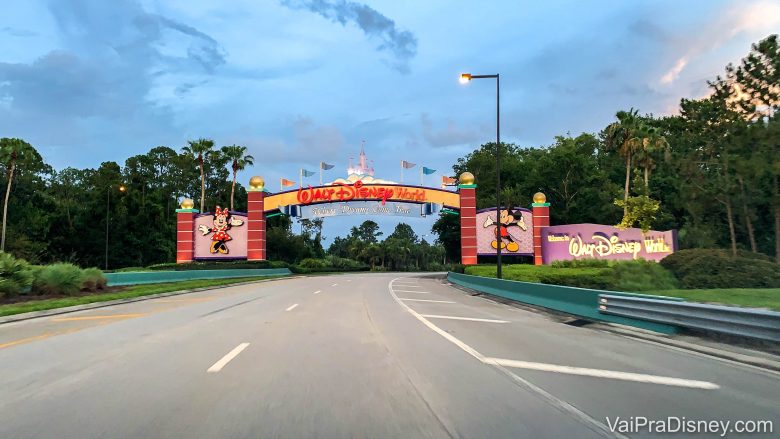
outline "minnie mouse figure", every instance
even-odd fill
[[[233,239],[227,232],[232,226],[241,226],[244,221],[232,217],[227,208],[221,210],[217,205],[213,218],[213,227],[209,228],[208,226],[202,224],[197,228],[204,236],[210,233],[215,233],[212,237],[212,243],[210,249],[210,253],[215,254],[215,253],[228,254],[229,250],[225,242]]]

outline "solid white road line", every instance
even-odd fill
[[[294,304],[287,308],[286,311],[290,311],[294,309],[298,306],[297,302],[296,304]]]
[[[251,343],[241,343],[236,347],[224,356],[207,370],[208,373],[215,373],[221,371],[224,366],[244,350]]]
[[[425,302],[436,303],[454,304],[455,302],[451,301],[435,300],[420,299],[406,298],[399,298],[400,300],[405,301]]]
[[[425,291],[419,291],[401,290],[397,290],[394,292],[406,293],[410,293],[425,294],[429,294],[429,292]]]
[[[463,317],[454,316],[434,315],[422,315],[422,317],[429,318],[445,319],[458,320],[471,321],[491,323],[509,323],[509,321],[502,320],[488,319],[477,318]]]
[[[399,305],[430,329],[455,345],[484,364],[492,365],[518,385],[536,393],[546,400],[552,405],[564,411],[577,418],[587,425],[590,429],[606,437],[624,439],[628,439],[627,436],[611,430],[605,425],[567,402],[553,395],[540,387],[525,379],[515,374],[503,366],[494,362],[488,362],[486,357],[462,341],[443,330],[409,307],[409,306],[399,299],[393,290],[393,283],[400,277],[390,281],[388,285],[388,290]]]
[[[595,369],[540,363],[497,358],[485,358],[484,362],[508,367],[535,370],[568,374],[621,380],[665,385],[683,387],[705,389],[716,389],[720,387],[717,384],[701,381],[651,375],[607,370]]]
[[[313,293],[314,294],[318,294],[322,291],[320,290],[318,290]]]
[[[415,288],[424,288],[424,286],[411,284],[397,284],[394,286],[405,288],[410,288],[408,287]]]

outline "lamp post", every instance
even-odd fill
[[[501,245],[502,241],[500,235],[500,212],[501,208],[500,195],[501,188],[500,167],[501,162],[500,159],[500,78],[499,74],[487,75],[473,75],[469,73],[464,73],[460,75],[460,82],[464,84],[469,82],[473,79],[496,79],[496,170],[497,174],[496,187],[496,220],[497,230],[496,228],[497,238],[496,252],[497,260],[497,278],[501,280],[502,276]]]
[[[108,262],[109,246],[108,248],[109,240],[109,231],[110,209],[110,198],[111,190],[114,184],[110,184],[107,189],[107,195],[106,218],[105,245],[105,269],[108,270],[109,266]],[[125,186],[120,184],[118,188],[120,192],[124,192],[127,188]]]

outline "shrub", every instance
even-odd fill
[[[151,265],[145,268],[150,270],[159,271],[171,271],[200,270],[223,269],[254,269],[277,268],[286,268],[289,266],[285,263],[280,261],[251,261],[239,260],[237,261],[201,261],[183,264],[173,263],[164,263]]]
[[[766,256],[753,253],[741,252],[734,258],[728,250],[716,249],[688,249],[674,253],[664,258],[660,264],[672,273],[679,280],[682,287],[687,289],[702,288],[775,288],[780,287],[780,267]]]
[[[464,274],[466,270],[466,266],[462,264],[458,263],[454,264],[453,263],[451,270],[452,272]]]
[[[17,259],[5,252],[0,252],[0,298],[5,297],[14,297],[20,294],[25,294],[29,292],[33,281],[33,268],[23,259]]]
[[[298,265],[303,268],[312,269],[322,269],[328,266],[328,262],[322,259],[306,258],[301,261]]]
[[[81,288],[84,290],[93,291],[100,290],[104,289],[107,285],[107,280],[103,273],[100,269],[92,267],[94,268],[83,269],[82,274],[82,283]]]
[[[640,259],[638,260],[617,262],[613,264],[611,276],[612,278],[611,289],[630,292],[637,291],[659,290],[674,289],[678,287],[678,282],[672,273],[656,262]]]
[[[83,276],[80,268],[72,264],[66,263],[58,263],[43,267],[37,274],[33,282],[33,289],[36,293],[54,295],[75,295],[81,290]]]
[[[591,258],[585,258],[581,259],[565,260],[554,261],[551,266],[559,268],[605,268],[609,266],[610,262],[606,260]]]
[[[611,289],[613,280],[611,274],[611,269],[607,268],[574,268],[570,269],[560,268],[552,268],[538,275],[541,283],[595,289]]]

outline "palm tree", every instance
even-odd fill
[[[23,140],[16,138],[2,138],[0,141],[0,162],[6,165],[8,179],[3,209],[2,226],[2,236],[0,239],[0,251],[4,251],[5,247],[5,242],[8,206],[11,188],[17,164],[30,160],[40,160],[41,158],[32,146]]]
[[[653,127],[643,126],[639,136],[641,140],[638,150],[637,163],[644,169],[644,181],[646,194],[649,195],[649,180],[650,172],[655,166],[655,158],[659,153],[663,154],[664,160],[669,160],[670,152],[670,146],[666,138],[660,134],[660,129]]]
[[[237,174],[237,172],[245,169],[248,165],[250,166],[254,164],[254,159],[252,155],[246,154],[247,148],[248,147],[235,145],[221,147],[221,152],[224,158],[231,163],[231,167],[233,175],[230,200],[230,210],[233,210],[234,204],[234,196]]]
[[[204,211],[205,197],[205,176],[204,165],[205,157],[207,157],[213,153],[214,141],[210,139],[200,138],[198,140],[192,141],[188,141],[188,146],[183,148],[183,152],[197,161],[199,165],[201,178],[201,187],[200,210],[202,212]]]
[[[638,111],[632,108],[628,111],[618,111],[616,115],[618,121],[611,124],[606,128],[606,148],[616,150],[620,156],[624,157],[626,161],[626,173],[624,193],[624,217],[627,213],[627,204],[630,187],[630,176],[633,156],[641,143],[638,133],[641,124],[638,115]]]

